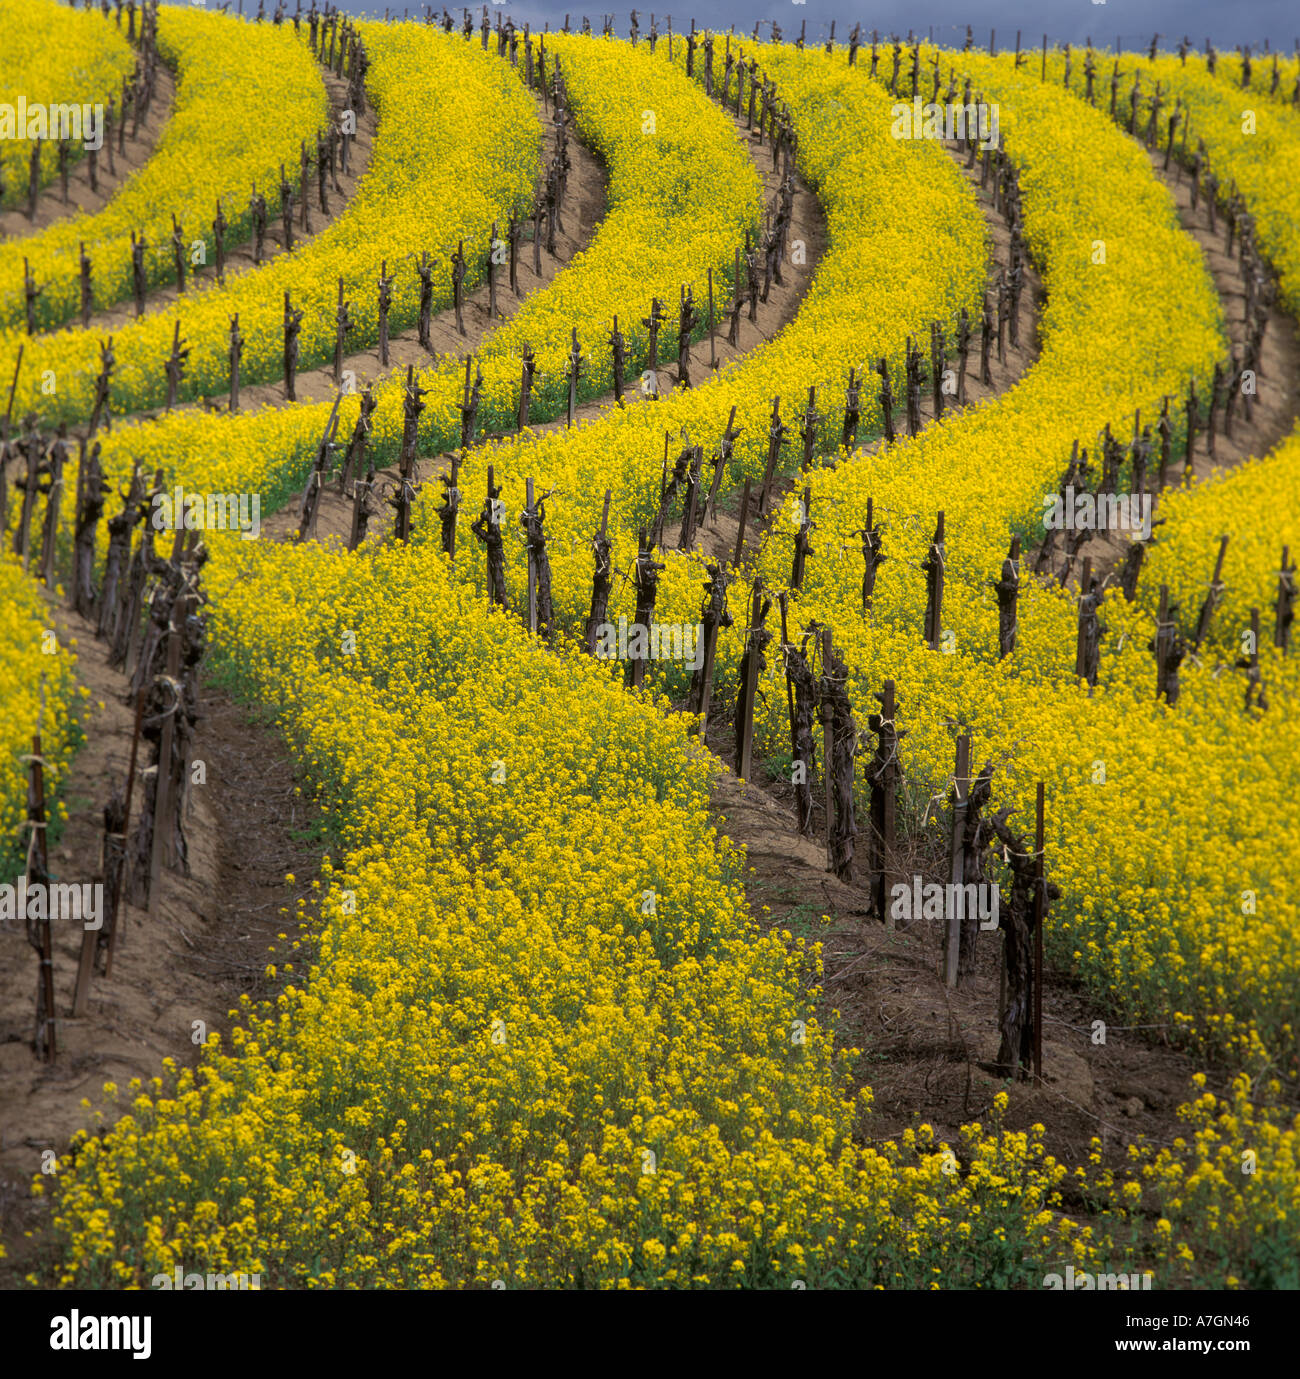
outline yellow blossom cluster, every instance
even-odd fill
[[[686,439],[706,446],[706,482],[733,407],[739,438],[719,490],[725,497],[743,478],[760,479],[766,462],[773,399],[782,398],[781,418],[791,431],[781,452],[781,470],[789,470],[798,447],[796,427],[810,384],[819,389],[820,447],[834,446],[840,434],[849,369],[862,379],[874,360],[885,355],[897,375],[907,335],[927,334],[930,320],[951,321],[961,306],[975,311],[985,277],[985,231],[968,186],[946,155],[933,143],[903,143],[890,137],[887,98],[864,78],[817,53],[759,46],[760,62],[773,75],[799,134],[803,170],[827,212],[829,245],[794,321],[772,340],[732,363],[697,388],[671,394],[658,403],[608,409],[595,423],[572,432],[523,437],[481,447],[467,455],[461,471],[461,490],[476,507],[490,463],[510,502],[522,498],[525,477],[534,476],[541,492],[557,489],[564,499],[548,506],[558,614],[572,629],[585,617],[590,577],[589,537],[599,524],[605,488],[612,490],[610,529],[617,563],[627,565],[636,549],[636,532],[657,510],[666,434],[672,463]],[[702,562],[667,553],[660,606],[678,608],[692,623],[699,601]],[[874,387],[862,387],[862,430],[867,433],[880,423]],[[633,613],[633,592],[625,584],[616,589],[611,610]],[[523,565],[513,561],[506,573],[512,594],[522,587]],[[435,506],[426,500],[422,513],[436,531]],[[481,564],[471,559],[463,567],[481,583]]]
[[[593,241],[548,287],[525,303],[513,322],[487,338],[479,355],[484,374],[481,430],[517,410],[522,343],[530,343],[537,358],[533,415],[538,420],[563,410],[567,393],[564,372],[571,328],[576,319],[585,359],[579,398],[596,394],[610,385],[608,349],[596,357],[590,350],[617,313],[628,342],[629,369],[645,360],[646,340],[639,313],[653,294],[673,305],[678,284],[695,284],[697,305],[705,291],[701,266],[713,263],[719,294],[729,278],[731,251],[759,212],[757,175],[722,115],[666,64],[649,58],[615,64],[608,44],[575,38],[563,48],[565,77],[584,138],[607,157],[611,207]],[[281,502],[300,480],[329,414],[328,404],[304,403],[219,418],[182,413],[145,426],[124,426],[104,440],[104,461],[109,474],[128,474],[135,459],[161,464],[194,488],[261,492],[264,509]],[[378,55],[436,40],[447,69],[505,83],[501,90],[530,112],[527,139],[537,138],[531,103],[507,67],[474,48],[418,25],[376,26],[373,50]],[[421,450],[437,452],[459,441],[463,367],[448,358],[417,376],[426,392],[420,426]],[[462,209],[479,205],[467,188],[482,184],[483,245],[492,219],[505,220],[505,209],[490,210],[493,193],[493,163],[471,131],[488,120],[467,98],[468,77],[446,88],[446,98],[468,123],[458,146],[486,159],[477,172],[465,167],[454,180],[447,200]],[[377,386],[371,445],[377,460],[393,457],[403,426],[403,377],[395,376]],[[516,154],[526,135],[518,130],[494,155],[516,174],[525,172]],[[370,292],[356,317],[371,334],[378,327]],[[357,399],[343,397],[340,426],[347,435],[357,415]],[[415,188],[423,204],[433,199],[421,163]],[[272,371],[278,334],[271,334],[265,366]],[[392,321],[399,322],[403,294],[395,289]],[[438,68],[420,69],[422,81],[432,81]],[[393,207],[383,202],[378,208],[390,219]],[[635,99],[628,98],[627,82],[635,81]],[[434,227],[445,233],[448,214]],[[401,309],[414,311],[415,296]]]
[[[963,55],[978,85],[1001,102],[1006,147],[1022,168],[1027,236],[1042,266],[1048,293],[1040,359],[1022,383],[995,403],[887,450],[813,477],[813,514],[827,537],[810,565],[795,620],[828,623],[850,667],[850,697],[863,716],[884,678],[898,684],[904,760],[917,821],[931,794],[947,790],[956,730],[972,733],[977,760],[996,763],[995,800],[1016,805],[1023,830],[1034,780],[1049,785],[1049,872],[1065,893],[1049,918],[1049,950],[1081,972],[1106,1001],[1130,1014],[1161,1018],[1203,1050],[1296,1072],[1293,850],[1280,845],[1260,799],[1282,799],[1300,756],[1296,735],[1240,716],[1242,684],[1210,664],[1185,666],[1177,711],[1156,702],[1150,609],[1108,598],[1101,682],[1091,696],[1074,678],[1076,612],[1071,597],[1026,579],[1019,602],[1017,651],[997,659],[997,605],[991,588],[1013,531],[1033,536],[1033,513],[1053,490],[1076,436],[1089,443],[1105,422],[1158,411],[1160,396],[1191,374],[1204,378],[1220,346],[1218,306],[1194,247],[1178,233],[1168,197],[1154,184],[1140,151],[1081,102],[1013,72],[1010,63]],[[920,569],[939,508],[947,518],[943,647],[931,652],[922,636],[926,584]],[[858,613],[861,561],[854,540],[834,537],[861,525],[868,496],[886,525],[887,554],[869,617]],[[789,513],[768,540],[759,569],[774,588],[787,583],[794,521]],[[777,753],[787,733],[779,684],[773,678],[762,719],[763,741]],[[1066,145],[1089,150],[1105,175],[1063,155]],[[1264,676],[1285,694],[1288,678],[1266,652]],[[1184,307],[1174,322],[1163,308],[1170,290]],[[1106,241],[1106,264],[1094,262],[1088,240]]]
[[[1180,101],[1182,120],[1190,119],[1185,143],[1189,155],[1203,143],[1209,159],[1201,174],[1209,170],[1217,177],[1221,202],[1235,185],[1250,207],[1258,246],[1278,274],[1282,304],[1293,315],[1300,314],[1300,248],[1294,228],[1300,219],[1300,183],[1294,173],[1300,154],[1300,129],[1295,111],[1274,100],[1262,99],[1256,86],[1263,63],[1255,65],[1251,90],[1240,90],[1240,62],[1236,55],[1220,57],[1215,76],[1209,76],[1203,56],[1190,55],[1184,65],[1177,56],[1159,55],[1153,64],[1145,55],[1125,54],[1121,60],[1121,95],[1138,82],[1140,128],[1144,129],[1157,83],[1166,115]],[[1048,61],[1048,81],[1061,79],[1064,59],[1054,52]],[[1175,141],[1179,150],[1185,145],[1181,126]],[[1161,142],[1167,142],[1167,124],[1162,121]],[[1287,59],[1293,73],[1297,70],[1297,59]],[[1127,101],[1122,112],[1127,122]]]

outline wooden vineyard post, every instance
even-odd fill
[[[231,319],[230,334],[229,357],[230,388],[229,393],[229,412],[234,413],[239,411],[240,369],[245,340],[239,328],[239,316],[237,312]]]
[[[736,725],[736,773],[742,780],[749,780],[752,768],[753,715],[761,647],[760,635],[761,629],[762,588],[760,578],[754,578],[746,638],[745,671],[742,692],[743,713]]]
[[[527,554],[528,584],[528,626],[530,633],[535,636],[537,632],[537,572],[533,550],[530,544]],[[526,515],[531,518],[534,511],[535,495],[533,478],[529,476],[526,480]]]
[[[595,558],[592,599],[585,631],[584,644],[587,654],[594,655],[600,626],[606,622],[609,592],[612,582],[612,548],[607,536],[607,527],[613,491],[606,489],[604,496],[600,529],[593,539],[593,550]]]
[[[806,410],[800,420],[799,432],[803,446],[802,452],[801,471],[805,474],[811,469],[817,440],[817,423],[823,419],[816,408],[816,385],[810,385],[808,392],[808,402]]]
[[[791,737],[792,763],[798,759],[798,751],[793,684],[787,662],[786,679],[788,709]],[[778,598],[781,615],[781,644],[783,660],[789,643],[788,626],[788,591],[781,591]]]
[[[706,739],[712,697],[717,638],[719,628],[733,625],[726,607],[727,577],[720,564],[706,566],[711,580],[705,585],[706,599],[703,611],[703,623],[705,643],[701,667],[692,681],[692,703],[700,716],[699,735],[702,742]]]
[[[635,625],[644,641],[643,654],[633,656],[629,651],[628,683],[630,687],[638,690],[642,687],[649,650],[649,640],[653,620],[659,574],[665,567],[654,559],[654,537],[643,527],[639,531],[638,552],[634,567],[634,583],[636,591],[636,606]]]
[[[716,520],[716,501],[722,476],[730,459],[734,444],[740,433],[734,429],[736,406],[732,405],[727,426],[721,441],[712,479],[703,520]]]
[[[507,230],[509,242],[509,285],[517,300],[522,296],[518,280],[518,255],[520,239],[520,224],[514,212],[510,212]]]
[[[84,240],[79,247],[79,269],[80,315],[83,329],[88,329],[93,307],[92,268],[91,261],[85,252]]]
[[[812,553],[810,542],[813,525],[811,517],[811,486],[805,486],[800,507],[800,525],[796,534],[790,584],[790,590],[797,592],[801,589],[807,556]]]
[[[441,476],[444,492],[439,513],[441,529],[441,547],[454,566],[458,517],[459,511],[459,474],[462,457],[458,454],[452,457],[450,475]]]
[[[731,307],[728,334],[728,344],[734,348],[738,345],[739,322],[744,303],[744,291],[742,287],[741,268],[741,250],[737,247],[734,254],[733,281],[733,299]],[[751,88],[751,106],[752,104],[752,86]]]
[[[624,376],[626,357],[625,346],[626,342],[618,326],[618,316],[613,316],[613,328],[609,335],[611,349],[613,388],[615,399],[619,406],[623,406]]]
[[[353,507],[349,535],[348,550],[353,551],[366,540],[368,523],[376,513],[370,502],[374,487],[374,474],[373,463],[366,465],[364,475],[362,463],[365,449],[365,436],[368,432],[369,424],[366,400],[372,396],[369,386],[362,398],[362,412],[357,424],[358,428],[366,427],[357,445],[356,472],[353,482]]]
[[[797,828],[801,837],[814,837],[812,776],[815,754],[815,741],[813,735],[816,693],[816,683],[809,664],[808,647],[811,631],[805,633],[802,646],[796,647],[790,643],[787,618],[788,596],[783,590],[781,595],[782,625],[782,657],[787,689],[787,704],[790,722],[792,771],[791,782],[795,786]]]
[[[571,345],[566,372],[567,380],[566,426],[571,429],[574,424],[577,405],[578,383],[584,372],[582,365],[582,354],[577,335],[576,326],[571,331]]]
[[[1077,624],[1076,655],[1075,676],[1093,679],[1089,673],[1089,642],[1090,630],[1088,621],[1090,609],[1088,601],[1091,590],[1091,577],[1092,557],[1085,557],[1080,582],[1080,601]]]
[[[178,398],[179,387],[184,375],[186,362],[190,352],[189,347],[182,340],[180,332],[180,320],[175,323],[171,350],[164,363],[164,373],[166,381],[166,392],[165,411],[170,412]]]
[[[517,415],[517,430],[521,431],[528,426],[532,384],[535,373],[535,355],[526,341],[521,352],[521,377],[519,403]]]
[[[780,395],[774,397],[771,419],[769,425],[769,441],[768,454],[762,486],[760,490],[758,508],[760,516],[766,515],[777,468],[779,463],[781,449],[789,431],[780,418]]]
[[[372,415],[377,404],[371,386],[367,385],[361,394],[358,414],[351,436],[345,449],[343,462],[340,467],[338,483],[340,494],[347,495],[347,485],[350,480],[361,480],[366,469],[366,453]]]
[[[500,530],[500,524],[504,516],[504,505],[500,499],[500,490],[494,484],[494,466],[489,464],[487,472],[487,495],[480,515],[471,526],[470,530],[485,548],[488,604],[506,608],[506,593],[504,571],[504,545]]]
[[[41,737],[39,731],[33,736],[29,780],[28,826],[32,835],[28,843],[27,874],[29,884],[48,885],[48,845],[46,835],[46,816]],[[37,1048],[47,1062],[53,1062],[57,1051],[55,1016],[51,916],[48,904],[42,917],[38,922],[34,944],[39,953],[40,971],[38,990]],[[29,942],[33,939],[31,921],[27,921]]]
[[[149,871],[149,914],[151,919],[157,918],[161,905],[161,872],[165,855],[170,858],[173,844],[172,829],[173,818],[172,791],[173,784],[171,764],[176,715],[181,711],[180,677],[183,630],[188,599],[181,595],[173,606],[168,635],[166,674],[172,685],[174,703],[164,719],[160,734],[155,793],[154,823]]]
[[[485,271],[489,292],[489,319],[494,321],[498,319],[496,259],[497,248],[499,242],[499,222],[493,221],[491,229],[489,248],[486,261]]]
[[[960,888],[964,882],[965,862],[964,837],[970,786],[970,736],[963,734],[957,737],[952,807],[949,880]],[[953,988],[958,985],[962,922],[956,906],[950,906],[946,922],[945,940],[943,956],[943,976],[946,986]]]
[[[336,389],[342,386],[342,366],[344,357],[346,335],[353,329],[349,306],[344,299],[344,278],[340,275],[338,282],[338,292],[336,312],[336,330],[333,365],[333,382]]]
[[[1249,637],[1250,652],[1240,657],[1237,663],[1238,667],[1247,670],[1244,709],[1249,710],[1252,706],[1252,701],[1257,701],[1262,695],[1262,680],[1259,661],[1260,623],[1260,611],[1258,607],[1251,607],[1251,625]]]
[[[64,480],[66,445],[63,438],[66,433],[66,426],[61,423],[59,433],[48,453],[47,462],[50,484],[46,499],[46,510],[40,560],[41,578],[47,589],[54,589],[57,576],[56,563],[58,524]]]
[[[1020,587],[1020,537],[1016,536],[1012,540],[1007,558],[1003,562],[1000,579],[994,583],[999,607],[999,660],[1013,653],[1015,649],[1018,625],[1018,603]]]
[[[679,539],[679,549],[690,551],[694,547],[696,536],[698,512],[698,495],[702,477],[703,446],[692,446],[690,450],[681,529]]]
[[[377,286],[379,340],[378,345],[380,365],[384,368],[389,368],[389,315],[391,307],[395,275],[387,275],[387,259],[381,261],[381,270]]]
[[[284,296],[283,331],[284,339],[284,375],[287,401],[296,401],[296,374],[300,348],[299,337],[303,316],[303,309],[292,308],[289,291],[285,291]]]
[[[861,385],[855,368],[850,367],[846,392],[845,412],[841,438],[842,447],[846,450],[851,451],[856,448],[857,434],[860,417],[860,403]]]
[[[1038,1084],[1042,1083],[1043,969],[1043,931],[1045,904],[1044,865],[1045,823],[1045,785],[1041,780],[1037,783],[1036,800],[1033,919],[1034,937],[1034,997],[1033,1042],[1034,1075]]]
[[[342,393],[337,393],[307,481],[301,504],[297,540],[300,544],[315,537],[319,503],[325,480],[325,474],[330,458],[338,448],[335,439]]]
[[[1156,698],[1163,696],[1171,707],[1176,703],[1179,693],[1178,666],[1183,657],[1184,647],[1176,620],[1171,615],[1167,585],[1161,584],[1160,589],[1155,636],[1151,644],[1157,663]]]

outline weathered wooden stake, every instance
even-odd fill
[[[48,845],[41,737],[39,731],[32,738],[32,758],[30,762],[28,822],[32,835],[29,841],[27,872],[29,883],[48,885]],[[53,1062],[57,1048],[51,917],[47,905],[43,918],[38,921],[37,945],[40,957],[40,1019],[37,1029],[37,1045],[46,1062]]]
[[[1196,629],[1193,651],[1198,651],[1209,629],[1209,625],[1224,588],[1220,579],[1230,537],[1222,536],[1212,579],[1201,608]]]
[[[940,649],[943,595],[944,591],[946,558],[944,531],[944,513],[941,509],[937,515],[936,529],[926,558],[922,565],[927,577],[927,605],[925,619],[925,638],[929,648],[936,651]]]
[[[834,806],[834,778],[833,773],[834,757],[833,706],[829,697],[823,697],[821,708],[823,732],[823,757],[824,799],[828,869],[834,870],[835,811]],[[821,633],[823,675],[830,676],[833,659],[832,631],[826,627]]]
[[[747,653],[743,691],[743,717],[736,725],[736,774],[743,780],[750,779],[752,768],[753,716],[760,656],[759,630],[762,599],[762,586],[760,578],[754,578],[746,640]]]
[[[965,858],[964,838],[970,782],[970,737],[966,733],[957,737],[950,836],[949,881],[959,887],[964,885]],[[943,955],[942,973],[946,986],[953,989],[958,985],[962,921],[956,906],[952,906],[947,917]]]
[[[745,533],[751,494],[751,480],[747,477],[744,481],[739,512],[737,539],[732,564],[738,569],[740,565],[744,547]]]
[[[535,636],[537,631],[537,573],[534,556],[530,545],[527,552],[528,584],[528,627],[531,634]],[[526,513],[530,518],[533,514],[535,499],[533,478],[529,476],[526,480]]]
[[[1036,804],[1033,919],[1034,927],[1034,1021],[1033,1038],[1034,1074],[1037,1081],[1042,1083],[1043,973],[1043,935],[1045,902],[1044,869],[1045,825],[1045,784],[1039,780],[1036,792]]]

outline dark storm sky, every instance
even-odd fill
[[[1126,47],[1145,46],[1156,31],[1175,42],[1184,32],[1199,46],[1208,36],[1219,48],[1230,49],[1245,41],[1259,48],[1267,38],[1274,46],[1290,50],[1300,34],[1300,16],[1294,0],[1248,0],[1230,5],[1219,0],[1082,0],[1042,0],[1034,5],[1006,0],[893,0],[870,5],[834,0],[672,0],[660,0],[655,9],[662,30],[666,13],[672,13],[675,32],[694,18],[700,27],[752,31],[755,20],[776,20],[791,39],[806,19],[809,40],[826,37],[831,19],[837,20],[837,38],[845,38],[856,21],[867,31],[928,33],[932,25],[937,39],[959,43],[969,22],[980,45],[987,45],[990,27],[997,29],[997,46],[1014,45],[1015,30],[1021,27],[1027,48],[1039,43],[1044,30],[1056,42],[1082,43],[1090,35],[1098,46],[1112,45],[1119,35]],[[518,24],[562,26],[567,7],[575,30],[585,12],[599,28],[599,14],[614,12],[616,32],[626,34],[630,5],[616,8],[606,0],[559,0],[525,0],[493,8],[512,15]],[[382,16],[386,7],[371,0],[346,0],[342,7],[349,12]],[[643,30],[649,27],[650,5],[637,5]],[[423,7],[411,5],[411,14],[423,13]],[[448,6],[459,17],[461,8]]]

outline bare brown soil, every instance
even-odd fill
[[[69,166],[67,201],[63,197],[62,180],[58,176],[38,193],[35,216],[27,217],[25,199],[22,209],[0,210],[0,241],[28,236],[60,220],[80,213],[93,214],[103,209],[122,187],[153,155],[171,115],[175,97],[175,81],[168,69],[160,63],[154,99],[148,115],[142,122],[133,140],[129,125],[122,153],[118,153],[115,122],[111,154],[113,166],[110,170],[108,140],[99,152],[95,189],[90,186],[88,156],[84,153]]]

